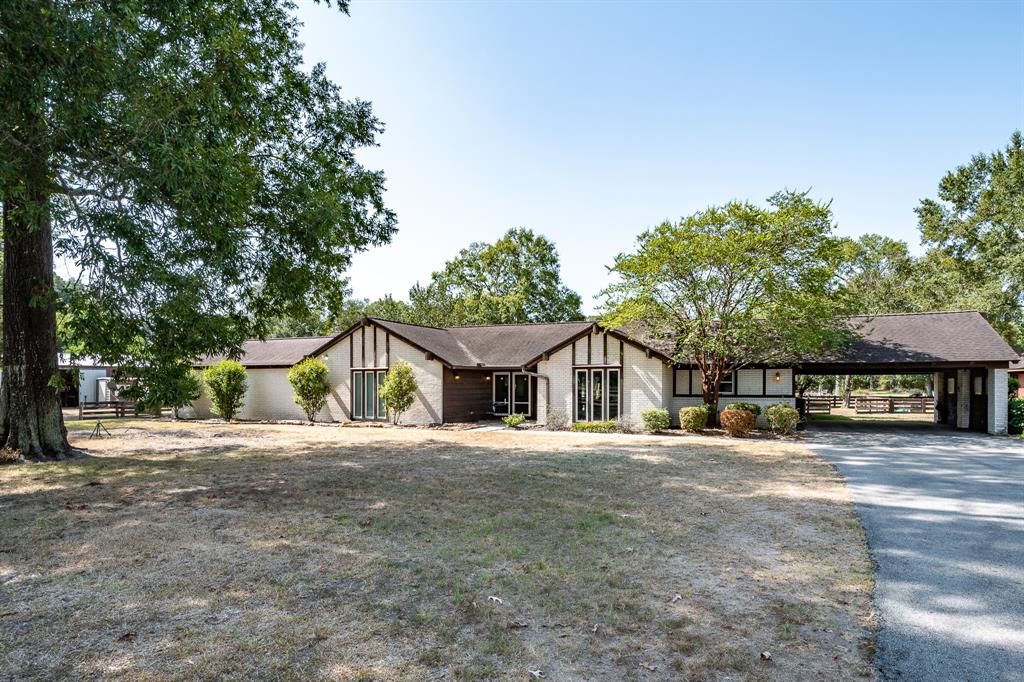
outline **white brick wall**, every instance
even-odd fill
[[[989,368],[987,380],[988,388],[988,422],[987,429],[990,434],[1006,435],[1008,428],[1008,370],[1000,368]]]
[[[671,383],[666,387],[664,380],[666,374],[663,361],[656,357],[646,357],[646,351],[627,343],[624,347],[622,418],[634,424],[640,424],[640,414],[647,409],[665,407],[665,396],[671,393]]]
[[[241,420],[305,420],[306,416],[293,399],[294,393],[288,378],[288,368],[246,368],[246,375],[248,387],[241,410],[234,417]],[[192,415],[202,419],[215,417],[208,395],[204,389],[203,394],[191,406]],[[185,411],[183,416],[190,416]]]
[[[767,371],[765,385],[765,394],[773,396],[789,396],[793,394],[793,371],[789,368],[768,368]],[[780,376],[780,380],[777,383],[774,379],[777,372]]]
[[[540,380],[538,384],[537,405],[537,419],[539,424],[546,424],[549,413],[559,413],[562,418],[571,421],[573,413],[572,404],[574,393],[572,370],[572,346],[570,345],[552,354],[548,360],[541,360],[538,364],[537,373],[548,377],[549,386],[545,391],[544,380]],[[550,404],[547,400],[550,395]]]
[[[401,423],[406,424],[443,423],[443,365],[435,360],[426,360],[425,352],[391,336],[390,343],[390,358],[392,365],[399,360],[404,360],[412,366],[417,386],[416,396],[412,407],[401,415]]]
[[[762,382],[765,378],[762,369],[741,369],[737,371],[737,394],[750,395],[755,394],[760,395],[762,391]]]

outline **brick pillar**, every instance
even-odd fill
[[[968,429],[970,425],[969,417],[970,415],[970,399],[971,393],[970,370],[957,370],[957,392],[956,396],[957,404],[957,428],[964,429]]]
[[[940,414],[939,410],[940,398],[945,392],[945,387],[943,379],[944,375],[940,372],[935,372],[932,377],[933,381],[932,401],[933,409],[933,423],[938,423],[940,419]]]
[[[987,429],[988,433],[996,435],[1003,435],[1007,433],[1008,427],[1008,370],[1001,368],[989,368],[987,380],[988,390],[988,420]]]

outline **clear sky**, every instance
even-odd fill
[[[934,196],[940,176],[976,153],[1005,146],[1013,129],[1024,128],[1024,2],[922,3],[794,3],[376,2],[352,0],[351,15],[299,0],[307,62],[322,62],[348,97],[370,100],[386,128],[378,147],[361,154],[364,163],[387,173],[387,203],[398,215],[400,230],[390,245],[357,256],[350,273],[355,296],[376,298],[390,292],[400,298],[472,240],[492,241],[513,226],[529,227],[553,239],[560,253],[564,281],[583,296],[585,309],[592,312],[615,254],[632,249],[636,235],[652,225],[736,198],[759,202],[781,188],[810,189],[816,199],[831,200],[841,235],[877,232],[905,240],[920,251],[914,208],[922,197]]]

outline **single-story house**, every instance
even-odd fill
[[[401,417],[404,424],[454,423],[513,413],[524,414],[540,423],[624,419],[637,423],[644,409],[667,408],[675,424],[681,407],[702,404],[700,371],[692,365],[673,363],[665,351],[629,335],[584,322],[434,328],[368,317],[337,335],[246,342],[239,360],[248,369],[249,388],[240,419],[303,419],[287,377],[288,368],[307,357],[319,357],[328,365],[331,394],[319,418],[326,421],[384,421],[385,411],[377,390],[389,367],[401,359],[411,364],[418,387],[413,406]],[[720,407],[732,401],[795,406],[794,373],[835,373],[836,368],[852,373],[935,373],[938,383],[944,372],[953,371],[959,382],[953,388],[969,404],[967,388],[974,372],[984,371],[984,395],[1005,385],[1011,350],[979,313],[940,313],[915,316],[876,316],[860,323],[860,341],[845,353],[789,366],[750,365],[737,370],[722,383]],[[1000,417],[998,405],[985,405],[994,422],[979,430],[1006,432],[1005,399]],[[197,417],[210,416],[209,400],[204,396],[193,405]],[[935,334],[935,328],[946,328],[965,337]],[[221,358],[210,357],[198,366],[206,366]],[[956,422],[964,429],[978,424]]]

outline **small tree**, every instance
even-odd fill
[[[379,388],[380,395],[389,411],[393,414],[393,424],[398,424],[402,413],[412,405],[416,391],[418,387],[410,364],[403,361],[397,361],[388,371],[382,384]]]
[[[164,406],[171,407],[174,419],[178,419],[180,408],[188,405],[201,395],[202,383],[202,376],[186,362],[176,362],[149,367],[144,380],[131,376],[117,376],[118,379],[126,382],[124,386],[118,390],[120,396],[134,401],[139,411],[150,412],[157,414]]]
[[[222,360],[212,365],[205,370],[203,378],[211,400],[213,412],[226,421],[230,421],[243,405],[244,396],[247,390],[247,372],[241,363],[231,360]]]
[[[738,368],[754,363],[789,362],[831,347],[848,334],[846,297],[840,295],[838,272],[849,256],[847,245],[832,236],[832,215],[829,205],[814,202],[803,193],[781,192],[768,199],[769,209],[738,201],[701,211],[676,223],[666,222],[639,236],[636,253],[618,255],[611,270],[619,279],[602,293],[607,297],[604,325],[615,328],[635,322],[639,333],[670,348],[673,362],[696,365],[702,371],[704,400],[711,420],[717,418],[720,380]]]
[[[324,406],[330,391],[328,377],[329,371],[327,365],[321,360],[317,358],[308,358],[295,365],[289,370],[288,377],[295,393],[294,400],[303,410],[311,423],[315,421],[315,416]]]

